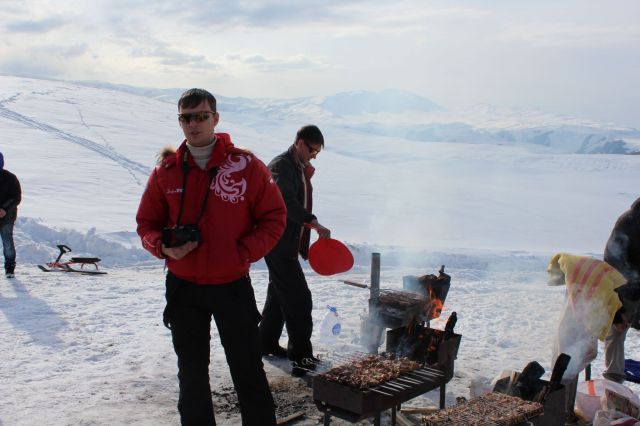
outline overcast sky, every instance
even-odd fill
[[[225,96],[270,97],[291,97],[332,94],[344,91],[395,88],[417,93],[449,108],[484,103],[500,106],[534,108],[640,128],[640,113],[637,106],[640,99],[640,1],[563,0],[443,1],[413,0],[244,0],[192,0],[170,1],[148,0],[0,0],[0,73],[68,80],[95,80],[158,88],[201,86]]]

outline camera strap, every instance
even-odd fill
[[[184,199],[186,190],[187,176],[189,170],[188,157],[188,150],[185,149],[183,157],[182,165],[183,179],[182,190],[180,200],[180,205],[178,214],[176,222],[176,227],[180,226],[180,222],[183,209]],[[214,167],[209,170],[209,181],[204,199],[202,204],[200,213],[195,223],[193,224],[197,225],[205,212],[210,191],[211,191],[211,185],[216,176],[218,171],[218,167]]]

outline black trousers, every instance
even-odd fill
[[[305,277],[298,259],[292,259],[271,254],[266,256],[265,260],[269,270],[269,281],[266,299],[259,328],[262,348],[272,348],[277,345],[284,325],[286,327],[289,339],[287,349],[289,359],[296,360],[313,355],[311,340],[313,326],[312,315],[312,296],[307,284]]]
[[[169,273],[167,277],[167,289],[168,309],[164,312],[171,329],[174,348],[178,358],[178,374],[180,389],[178,407],[183,425],[215,425],[209,374],[211,316],[215,320],[239,402],[243,425],[275,425],[275,407],[265,374],[259,345],[258,324],[260,318],[249,276],[230,283],[219,285],[200,285],[181,280]]]

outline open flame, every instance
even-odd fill
[[[434,319],[440,317],[441,314],[444,307],[443,301],[438,298],[436,294],[431,287],[428,287],[429,297],[426,309],[427,314],[429,319]]]

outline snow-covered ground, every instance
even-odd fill
[[[458,314],[457,332],[463,335],[454,378],[447,387],[447,404],[469,394],[470,383],[489,380],[506,368],[520,369],[534,359],[550,371],[552,339],[564,298],[564,287],[547,287],[545,269],[553,253],[562,251],[599,257],[614,221],[638,196],[640,156],[563,153],[556,149],[520,144],[429,142],[362,131],[360,118],[337,117],[333,111],[319,112],[317,104],[271,103],[255,103],[251,109],[238,100],[227,113],[221,101],[221,130],[228,130],[237,144],[248,147],[266,161],[286,148],[300,125],[314,121],[325,133],[327,146],[316,162],[314,206],[321,221],[352,248],[357,262],[352,271],[331,278],[307,272],[314,300],[315,351],[326,356],[358,349],[360,321],[367,306],[369,291],[342,284],[340,280],[368,281],[371,252],[382,255],[381,287],[401,289],[402,276],[435,273],[443,263],[453,279],[442,318],[431,324],[440,328],[453,310]],[[0,151],[4,153],[6,168],[18,174],[25,192],[16,229],[18,264],[16,280],[0,279],[0,423],[6,425],[178,424],[176,362],[169,335],[161,320],[164,287],[162,263],[141,250],[135,234],[135,211],[155,154],[164,144],[178,145],[181,137],[177,124],[175,103],[132,94],[59,82],[0,76]],[[72,246],[75,255],[99,256],[108,274],[101,276],[42,272],[34,265],[54,259],[60,242]],[[214,335],[211,373],[219,424],[238,424],[239,419],[228,400],[230,381],[220,343]],[[321,345],[317,332],[328,303],[338,307],[344,329],[336,346]],[[301,380],[290,378],[285,367],[266,359],[265,365],[273,388],[303,389]],[[264,300],[268,276],[262,261],[253,266],[252,277],[259,306]],[[638,332],[631,331],[627,339],[627,357],[640,358]],[[316,424],[319,415],[306,398],[307,417],[301,424]],[[438,401],[436,393],[431,393],[411,404],[424,405]],[[593,365],[594,378],[602,373],[602,350]]]
[[[169,332],[162,324],[163,294],[163,270],[160,266],[111,268],[107,276],[90,276],[58,273],[44,274],[34,267],[20,266],[15,280],[0,279],[0,332],[3,337],[0,378],[4,385],[0,417],[4,425],[64,424],[103,425],[111,424],[178,425],[176,365]],[[462,337],[453,380],[448,384],[446,398],[449,405],[459,396],[469,397],[471,382],[488,382],[504,369],[520,369],[535,359],[550,373],[552,336],[564,297],[564,288],[547,286],[543,270],[546,258],[511,254],[462,259],[446,258],[434,259],[422,268],[382,267],[381,285],[386,288],[401,288],[402,276],[435,273],[440,259],[445,263],[452,282],[442,319],[431,323],[439,329],[453,310],[459,315],[456,330]],[[360,324],[369,296],[368,290],[343,285],[338,278],[364,282],[371,274],[366,266],[359,266],[339,277],[323,277],[307,272],[314,299],[314,343],[316,352],[326,356],[338,351],[348,353],[358,349]],[[225,411],[222,388],[229,390],[230,380],[219,340],[214,332],[211,379],[218,410],[219,424],[239,424],[238,414]],[[318,329],[328,304],[337,306],[342,322],[342,332],[336,345],[329,346],[319,343]],[[271,382],[288,381],[288,387],[301,386],[301,379],[290,378],[282,366],[265,361],[267,373]],[[258,305],[264,302],[268,272],[259,266],[252,274]],[[627,341],[627,355],[637,358],[640,353],[637,331],[630,331]],[[438,392],[431,392],[427,396],[407,403],[418,406],[438,404]],[[321,415],[307,403],[307,416],[301,424],[316,424]],[[593,365],[593,375],[598,378],[602,370],[602,349]]]

